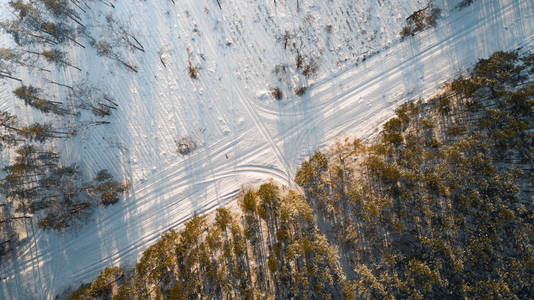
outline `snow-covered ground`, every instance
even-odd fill
[[[407,15],[424,5],[425,1],[350,1],[302,1],[298,11],[294,1],[287,1],[221,0],[222,11],[215,1],[153,1],[118,1],[113,9],[96,3],[84,18],[86,22],[103,19],[102,13],[110,13],[139,39],[146,51],[125,54],[139,69],[139,73],[129,72],[111,61],[96,56],[93,50],[72,48],[70,59],[85,71],[81,72],[70,69],[57,70],[51,77],[58,82],[76,82],[84,78],[116,99],[120,107],[109,120],[112,124],[88,129],[70,140],[57,142],[56,146],[66,161],[77,162],[88,177],[104,167],[133,185],[125,200],[111,207],[99,209],[94,213],[95,220],[66,233],[46,232],[31,228],[29,241],[0,266],[0,299],[51,298],[68,286],[91,280],[106,266],[132,264],[140,254],[166,230],[180,225],[194,213],[202,213],[232,202],[242,186],[270,179],[290,186],[298,164],[312,152],[346,136],[368,137],[404,101],[431,95],[446,81],[456,76],[466,67],[498,50],[509,50],[534,43],[534,2],[530,0],[483,0],[461,11],[453,9],[457,1],[434,1],[443,11],[437,27],[401,42],[397,37]],[[315,59],[320,67],[316,78],[307,79],[295,70],[295,50],[285,49],[279,38],[287,31],[292,36],[299,52]],[[0,108],[13,112],[23,119],[30,120],[49,118],[17,103],[11,95],[12,86],[3,82],[0,86]],[[175,140],[190,135],[198,145],[197,151],[183,157],[176,152]],[[286,77],[281,83],[273,71],[280,63],[289,65]],[[189,63],[200,66],[199,80],[190,79],[186,71]],[[278,101],[270,97],[270,88],[280,87],[285,99]],[[303,85],[310,86],[303,97],[295,96],[292,89]],[[93,27],[95,37],[106,35],[100,27]],[[64,92],[58,87],[50,87],[50,95]]]

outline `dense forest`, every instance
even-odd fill
[[[379,135],[370,144],[348,138],[324,152],[317,152],[301,165],[295,177],[299,192],[269,182],[255,188],[246,189],[238,196],[239,210],[220,208],[208,216],[194,216],[179,229],[164,233],[159,241],[146,250],[134,268],[111,266],[102,271],[95,280],[63,295],[67,299],[311,299],[476,298],[531,298],[534,293],[534,215],[532,191],[534,177],[532,172],[534,83],[530,82],[534,69],[534,54],[518,52],[498,52],[478,62],[470,73],[449,83],[435,96],[424,101],[405,103],[396,110],[396,116],[385,123]]]

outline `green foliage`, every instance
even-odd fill
[[[104,169],[103,169],[99,171],[96,176],[95,179],[97,182],[104,182],[112,179],[113,178],[111,174],[110,174],[108,170]]]
[[[398,119],[400,120],[402,124],[407,124],[410,120],[410,115],[412,115],[413,111],[417,110],[417,107],[415,103],[411,102],[406,102],[399,106],[395,111],[396,114]]]
[[[405,130],[405,126],[400,118],[392,118],[384,124],[384,129],[382,133],[382,139],[387,143],[393,144],[394,145],[398,145],[402,143],[403,142],[403,138],[401,133]]]
[[[524,116],[527,116],[532,113],[532,108],[534,105],[534,100],[530,97],[533,96],[527,93],[526,89],[517,91],[513,91],[505,94],[505,99],[504,104],[510,107],[511,111],[516,114],[520,114]]]
[[[500,51],[494,53],[487,59],[482,59],[476,64],[472,73],[472,77],[477,78],[495,79],[501,82],[509,82],[512,80],[516,80],[520,78],[520,73],[525,67],[516,64],[519,59],[517,52],[504,52]]]
[[[403,128],[402,121],[398,118],[393,118],[389,120],[384,124],[383,129],[386,132],[401,132]]]
[[[441,97],[439,98],[438,107],[438,111],[443,114],[448,114],[450,111],[451,110],[450,105],[451,102],[449,97]]]
[[[90,295],[90,284],[83,284],[76,290],[68,295],[67,299],[70,300],[89,300],[94,298]]]
[[[127,186],[118,182],[114,180],[112,175],[107,170],[103,169],[104,170],[99,171],[95,179],[96,184],[89,189],[100,198],[100,204],[106,206],[114,204],[119,201],[119,194],[123,192],[127,189]]]
[[[357,291],[360,296],[369,299],[392,299],[392,296],[388,294],[383,285],[379,281],[365,265],[360,265],[354,270],[357,275],[359,279],[357,283]]]
[[[31,141],[37,141],[41,143],[45,142],[48,138],[54,137],[54,133],[52,128],[51,125],[46,124],[44,125],[43,125],[36,123],[29,126],[25,126],[21,128],[19,132],[21,136],[22,136]]]
[[[219,208],[216,210],[215,223],[221,231],[225,231],[229,224],[231,224],[232,220],[232,216],[230,210],[226,208]]]
[[[278,186],[277,186],[272,183],[265,183],[260,186],[260,187],[257,192],[257,194],[261,200],[262,204],[263,204],[270,207],[270,208],[274,208],[276,205],[278,201],[277,202],[278,194]]]
[[[201,235],[206,229],[206,218],[203,216],[195,216],[185,223],[185,229],[181,233],[181,237],[180,241],[182,245],[191,245],[197,242]]]
[[[109,268],[103,271],[91,285],[91,296],[96,297],[112,297],[112,299],[151,298],[166,297],[170,299],[199,298],[231,298],[248,299],[254,295],[278,295],[277,298],[290,298],[296,295],[300,298],[319,295],[325,298],[338,298],[341,294],[341,287],[345,286],[343,274],[340,267],[337,251],[317,229],[311,208],[304,197],[293,191],[282,193],[279,187],[270,182],[262,184],[257,190],[250,189],[245,194],[242,201],[251,204],[242,206],[242,223],[232,218],[232,214],[229,209],[221,208],[217,209],[213,223],[208,223],[206,216],[194,216],[184,224],[184,228],[180,232],[171,231],[162,235],[161,239],[145,251],[137,264],[131,280],[115,269]],[[261,219],[254,214],[253,207],[268,209],[268,217]],[[317,165],[325,167],[322,156],[316,155],[314,161]],[[248,230],[246,226],[256,226],[249,238],[245,239]],[[105,181],[109,176],[101,176]]]
[[[134,294],[131,287],[127,284],[123,284],[118,287],[117,293],[112,296],[112,300],[127,300],[132,299]]]
[[[324,154],[320,152],[315,152],[310,159],[310,162],[316,171],[320,172],[324,171],[328,169],[328,160],[325,154]]]
[[[258,210],[258,214],[264,219],[272,215],[274,211],[278,208],[279,204],[279,192],[278,187],[272,183],[266,183],[261,185],[256,193],[260,199]]]
[[[123,271],[118,267],[109,267],[102,271],[99,275],[92,283],[89,290],[89,294],[93,297],[105,297],[111,293],[112,284],[113,284],[118,280],[124,275]]]
[[[13,94],[18,98],[24,101],[25,104],[35,108],[45,113],[53,113],[57,115],[64,115],[69,113],[62,105],[60,102],[48,100],[41,97],[41,90],[35,87],[23,85],[13,90]]]
[[[525,267],[534,253],[531,240],[532,218],[519,217],[524,209],[518,209],[519,202],[533,210],[529,186],[533,178],[522,172],[514,173],[509,170],[519,164],[523,170],[532,160],[533,139],[529,130],[532,126],[532,102],[533,88],[521,84],[522,67],[516,54],[499,52],[478,63],[470,77],[456,79],[443,94],[422,104],[404,105],[396,111],[397,116],[385,123],[379,140],[367,148],[362,158],[348,151],[337,153],[329,159],[331,164],[338,156],[359,161],[356,167],[343,170],[343,174],[355,175],[342,181],[334,180],[335,169],[327,175],[314,174],[311,166],[304,163],[296,176],[297,182],[306,183],[308,202],[320,204],[318,212],[329,232],[335,232],[330,240],[342,245],[342,251],[354,258],[351,264],[355,270],[349,285],[344,288],[344,294],[365,298],[410,298],[423,299],[440,297],[461,298],[522,298],[532,293],[532,282],[528,283],[519,278],[528,278],[532,270]]]
[[[358,140],[338,144],[326,154],[318,152],[302,163],[295,176],[295,182],[305,189],[305,195],[283,189],[270,182],[248,190],[239,199],[241,218],[233,218],[229,209],[218,208],[212,224],[204,217],[195,216],[178,232],[171,231],[144,252],[133,274],[135,286],[117,281],[118,292],[139,298],[202,299],[245,299],[262,298],[291,299],[407,299],[530,298],[534,291],[532,277],[534,267],[532,182],[531,166],[533,149],[531,99],[534,87],[517,85],[518,59],[513,53],[498,53],[477,65],[471,77],[458,79],[442,94],[430,101],[402,105],[396,111],[397,116],[385,123],[380,138],[367,147]],[[19,164],[12,165],[13,171],[23,168],[29,149],[20,149]],[[110,178],[104,174],[99,182],[104,182]]]
[[[257,204],[257,198],[256,194],[252,191],[247,191],[244,195],[242,200],[240,204],[244,212],[249,213],[254,213],[256,212]]]
[[[460,77],[452,82],[450,86],[451,90],[455,91],[457,93],[462,94],[468,97],[472,97],[477,90],[483,86],[475,79]]]
[[[38,97],[40,90],[32,86],[25,86],[23,85],[13,90],[13,94],[18,98],[22,100],[27,104],[30,104]]]
[[[328,161],[326,155],[320,152],[316,152],[311,156],[309,161],[303,162],[300,167],[296,174],[295,179],[296,183],[303,187],[308,187],[312,185],[320,174],[328,169]]]
[[[532,75],[534,72],[534,53],[530,53],[530,54],[526,56],[521,58],[521,59],[525,65],[526,66],[529,68],[530,68],[529,71]]]
[[[314,171],[312,165],[307,161],[306,161],[302,163],[300,167],[297,171],[295,178],[295,182],[301,186],[303,187],[307,187],[312,185],[314,180]]]

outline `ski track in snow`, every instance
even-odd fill
[[[408,39],[387,44],[377,53],[339,70],[331,60],[325,59],[325,76],[316,80],[288,78],[298,84],[310,84],[309,89],[303,97],[291,96],[289,87],[284,88],[285,97],[282,102],[256,95],[276,82],[264,76],[274,66],[266,51],[271,51],[282,60],[289,63],[293,57],[271,45],[256,45],[240,37],[257,35],[260,40],[277,24],[296,25],[291,8],[282,13],[273,9],[261,32],[255,32],[238,18],[252,8],[262,11],[272,9],[272,3],[239,5],[226,0],[235,10],[229,13],[220,12],[216,4],[209,4],[209,14],[202,6],[186,1],[173,5],[159,1],[119,4],[114,11],[142,38],[146,53],[129,53],[128,58],[141,68],[138,74],[128,73],[113,63],[93,64],[103,59],[74,50],[70,59],[87,68],[88,75],[69,70],[56,71],[54,81],[67,82],[87,76],[104,89],[111,89],[120,106],[111,119],[112,125],[93,128],[87,133],[57,144],[63,157],[69,161],[80,162],[81,169],[94,173],[105,167],[132,183],[132,189],[124,200],[111,207],[95,209],[92,221],[65,233],[44,232],[29,225],[30,239],[0,266],[0,299],[52,298],[64,288],[92,280],[103,268],[115,264],[132,265],[144,249],[156,241],[162,232],[180,225],[194,213],[204,213],[233,202],[242,185],[253,185],[269,179],[294,187],[292,180],[300,162],[313,152],[347,136],[366,138],[376,133],[376,128],[391,116],[395,108],[404,101],[431,96],[442,85],[479,59],[499,50],[510,50],[534,44],[534,2],[526,0],[504,0],[480,1],[459,12],[444,0],[437,5],[449,8],[436,27]],[[26,115],[28,120],[40,120],[48,118],[8,100],[11,89],[4,84],[0,86],[0,109],[15,110],[17,115]],[[174,138],[191,135],[199,146],[196,151],[183,157],[175,154]],[[195,63],[203,62],[199,80],[192,82],[187,75],[188,50],[209,58],[194,57]],[[311,16],[322,10],[335,15],[326,3],[309,9]],[[197,27],[198,37],[188,40],[183,34]],[[160,49],[168,62],[164,68],[159,61]],[[98,10],[93,10],[84,18],[98,17]],[[240,60],[228,59],[240,51]],[[367,20],[377,27],[380,21]],[[332,37],[341,41],[341,33]],[[352,24],[343,30],[352,31]],[[50,92],[62,92],[54,87]],[[232,46],[224,45],[230,39]]]

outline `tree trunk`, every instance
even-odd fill
[[[7,78],[19,81],[20,82],[22,82],[22,79],[17,78],[9,75],[2,72],[0,72],[0,77]]]

